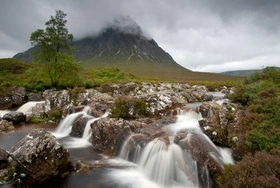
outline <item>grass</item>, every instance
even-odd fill
[[[101,61],[88,68],[88,63],[83,63],[84,66],[77,76],[67,75],[62,79],[58,89],[72,89],[75,87],[94,88],[99,87],[105,84],[126,83],[131,81],[138,82],[174,82],[194,84],[199,84],[208,86],[211,90],[218,89],[222,86],[233,86],[238,78],[236,77],[227,76],[209,73],[196,73],[176,65],[171,66],[170,64],[166,64],[146,62],[137,62],[133,65],[129,62],[116,62],[103,65]],[[20,62],[22,61],[10,58],[7,59],[0,59],[0,90],[2,95],[6,95],[9,90],[9,87],[15,85],[25,87],[28,92],[33,92],[43,91],[52,87],[46,70],[43,65],[39,64]]]

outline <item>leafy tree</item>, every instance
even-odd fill
[[[55,17],[51,16],[51,19],[45,23],[46,27],[46,30],[40,29],[37,30],[31,34],[30,41],[32,46],[38,46],[37,50],[34,54],[37,61],[45,64],[49,78],[51,82],[51,87],[57,87],[64,76],[68,74],[73,74],[71,75],[77,74],[79,69],[79,65],[75,62],[74,58],[71,54],[72,47],[68,44],[73,40],[73,35],[68,33],[68,29],[66,27],[67,20],[65,20],[66,15],[62,10],[57,10]]]

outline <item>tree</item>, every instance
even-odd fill
[[[72,48],[69,44],[73,39],[73,35],[68,33],[68,29],[66,27],[67,20],[65,20],[66,15],[62,10],[57,10],[55,17],[51,16],[51,19],[45,23],[47,29],[39,29],[32,33],[30,39],[31,45],[37,47],[38,50],[35,53],[35,58],[38,62],[42,63],[46,66],[47,72],[51,82],[51,87],[57,87],[60,82],[62,77],[66,75],[66,74],[77,73],[79,69],[79,65],[75,61],[73,55],[71,55]]]

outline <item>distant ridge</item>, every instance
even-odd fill
[[[221,81],[224,80],[232,80],[237,78],[219,74],[201,73],[193,72],[176,63],[170,55],[166,52],[152,39],[144,35],[143,32],[137,23],[129,17],[120,17],[106,27],[96,36],[88,37],[78,40],[73,41],[72,44],[76,48],[73,54],[77,62],[87,68],[98,68],[115,67],[122,71],[132,74],[136,76],[168,81],[207,80]],[[14,58],[28,62],[32,61],[30,54],[36,48],[31,48],[25,52],[14,55]]]
[[[249,70],[238,70],[230,71],[222,72],[221,74],[232,76],[236,76],[243,77],[250,76],[257,72],[261,72],[263,70],[261,69],[251,69]],[[280,67],[275,67],[278,69],[280,69]]]

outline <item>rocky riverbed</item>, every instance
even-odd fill
[[[198,128],[210,138],[213,143],[222,147],[230,147],[234,149],[238,142],[238,138],[234,136],[237,123],[246,114],[238,106],[225,99],[225,94],[233,91],[229,88],[224,87],[217,93],[209,92],[205,86],[171,83],[132,83],[114,84],[105,90],[100,88],[94,89],[85,89],[73,94],[73,90],[47,90],[41,93],[35,94],[26,93],[24,89],[17,88],[16,96],[8,96],[0,99],[0,106],[2,110],[0,122],[0,131],[3,133],[15,131],[14,127],[25,125],[34,117],[45,118],[50,121],[54,115],[53,110],[61,112],[61,118],[52,123],[58,124],[64,118],[88,108],[88,112],[79,114],[74,121],[69,136],[81,138],[89,121],[95,118],[103,116],[106,112],[110,112],[116,101],[121,97],[137,99],[142,100],[145,104],[145,116],[140,116],[134,103],[128,105],[129,118],[113,118],[109,116],[92,121],[90,127],[92,134],[89,141],[95,150],[110,158],[119,155],[126,142],[131,144],[125,146],[130,152],[127,160],[133,161],[134,154],[139,147],[143,149],[149,143],[156,139],[168,147],[174,143],[184,151],[190,153],[192,160],[196,161],[199,170],[197,179],[191,182],[202,187],[209,185],[215,188],[215,179],[222,172],[224,162],[220,160],[220,151],[207,140],[197,132],[191,131],[187,128],[170,133],[168,126],[180,121],[180,116],[190,110],[201,116],[195,120]],[[74,165],[69,159],[69,152],[57,140],[52,134],[42,129],[38,129],[30,132],[26,137],[8,151],[3,150],[2,160],[3,166],[1,176],[3,180],[15,181],[15,177],[11,178],[8,172],[13,171],[18,179],[23,179],[27,176],[35,182],[41,182],[57,176],[66,176],[73,170],[77,173],[108,166],[104,157],[100,157],[98,164],[82,161],[74,161]],[[9,111],[12,106],[24,104],[35,100],[40,102],[25,111]],[[206,171],[210,174],[211,182],[205,181]],[[190,174],[186,168],[183,173]],[[170,135],[174,140],[171,144]],[[144,150],[139,150],[140,154]],[[189,136],[193,138],[188,140]]]

